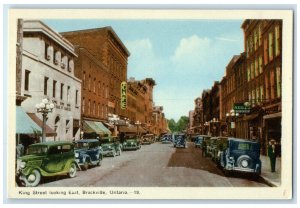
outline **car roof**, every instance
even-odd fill
[[[73,145],[72,142],[66,141],[47,141],[49,142],[38,143],[30,145],[31,146],[51,146],[66,145]]]
[[[237,138],[230,137],[229,139],[228,137],[228,141],[229,141],[244,142],[256,144],[258,144],[258,142],[245,139]]]
[[[99,140],[95,139],[82,139],[80,140],[76,140],[73,142],[78,143],[92,142],[99,142]]]

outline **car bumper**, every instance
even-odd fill
[[[123,146],[123,150],[134,150],[138,149],[138,146]]]
[[[103,150],[102,154],[104,155],[102,156],[113,156],[114,155],[114,151],[112,150]]]

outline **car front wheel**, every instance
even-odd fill
[[[72,163],[68,173],[68,176],[71,178],[75,177],[76,175],[77,168],[75,163]]]
[[[25,185],[28,187],[33,187],[37,186],[40,182],[41,178],[41,176],[40,172],[36,169],[32,170],[30,174],[26,177],[25,178]]]

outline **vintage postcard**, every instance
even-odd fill
[[[8,9],[8,68],[4,70],[8,77],[8,102],[7,169],[7,192],[10,199],[292,199],[292,107],[293,93],[292,89],[293,55],[293,10],[160,10],[56,9]]]

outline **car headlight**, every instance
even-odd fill
[[[22,161],[20,163],[20,168],[25,168],[26,164],[26,162]]]
[[[75,155],[76,158],[79,157],[79,153],[76,152]]]

